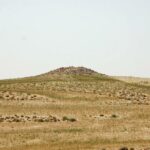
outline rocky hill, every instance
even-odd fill
[[[64,74],[79,75],[90,75],[97,74],[99,73],[95,71],[84,67],[76,67],[70,66],[72,67],[62,67],[52,71],[51,71],[46,74]]]
[[[62,67],[48,72],[40,75],[37,77],[44,77],[59,76],[76,76],[74,75],[79,76],[79,75],[82,76],[97,76],[95,75],[100,76],[105,76],[106,78],[106,75],[99,73],[91,69],[83,67],[77,67],[72,66],[68,67]]]
[[[145,87],[120,81],[109,76],[102,74],[99,73],[90,69],[82,67],[62,67],[64,68],[59,68],[50,72],[33,77],[18,79],[20,80],[11,80],[1,81],[0,84],[0,90],[3,91],[11,91],[28,92],[36,94],[40,94],[54,97],[58,97],[60,96],[66,98],[71,94],[69,93],[76,93],[76,95],[85,94],[89,94],[89,93],[95,97],[95,95],[99,97],[104,97],[120,99],[127,100],[136,103],[150,103],[149,101],[150,95],[149,97],[150,91],[149,87]],[[60,95],[65,93],[65,96],[64,96]]]

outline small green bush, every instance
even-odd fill
[[[67,121],[68,119],[67,115],[66,117],[65,115],[62,119],[63,121]]]
[[[113,118],[117,118],[117,115],[116,114],[112,114],[111,117]]]
[[[73,122],[78,121],[74,118],[70,118],[66,116],[65,116],[61,119],[64,121],[68,121]]]
[[[71,122],[75,122],[77,120],[74,118],[70,118],[69,121]]]
[[[118,150],[128,150],[128,148],[127,147],[123,147]]]

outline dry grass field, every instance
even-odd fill
[[[145,78],[135,77],[121,76],[115,76],[117,77],[114,76],[115,79],[116,77],[116,79],[130,83],[136,83],[137,84],[150,86],[150,78]]]
[[[150,150],[150,86],[146,85],[127,83],[82,67],[77,68],[73,67],[69,67],[67,68],[62,68],[37,76],[33,77],[9,80],[4,80],[0,81],[0,150],[105,150],[120,150],[118,149],[127,150],[123,147],[133,150]]]

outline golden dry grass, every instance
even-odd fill
[[[28,95],[37,94],[40,99],[32,99],[28,98],[26,99],[4,98],[2,94],[0,98],[0,116],[22,115],[33,116],[31,115],[44,116],[51,115],[55,116],[61,120],[60,122],[36,122],[32,121],[24,122],[5,122],[7,121],[0,122],[0,150],[99,150],[104,149],[117,150],[121,147],[125,146],[129,147],[133,147],[138,150],[146,148],[150,146],[150,109],[149,100],[150,92],[149,87],[145,87],[127,84],[126,83],[111,79],[105,80],[93,77],[89,79],[83,80],[84,76],[76,78],[72,78],[69,80],[64,77],[64,79],[60,81],[52,79],[35,79],[26,79],[2,81],[0,83],[0,93],[6,93],[11,96],[15,91],[15,96],[21,95],[27,93]],[[78,120],[74,122],[68,121],[63,121],[63,117],[73,118]],[[39,95],[47,95],[45,97]],[[118,91],[120,91],[119,95],[118,97]]]
[[[137,83],[138,84],[150,86],[150,78],[143,78],[137,77],[133,77],[123,76],[125,77],[121,76],[115,76],[117,77],[113,77],[119,80],[124,81],[130,83]]]

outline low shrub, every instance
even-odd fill
[[[123,147],[118,150],[128,150],[128,148],[127,147]]]
[[[111,117],[113,118],[117,118],[117,115],[116,114],[112,114]]]
[[[78,121],[74,118],[70,118],[66,116],[65,116],[61,119],[64,121],[68,121],[73,122]]]

